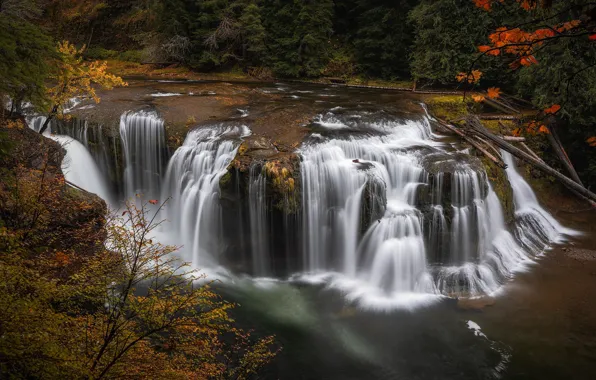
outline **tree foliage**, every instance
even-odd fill
[[[8,95],[13,99],[12,106],[15,111],[20,111],[19,107],[24,100],[32,100],[38,103],[44,98],[45,82],[51,70],[51,60],[55,57],[52,39],[34,22],[42,10],[37,1],[31,0],[7,0],[0,2],[0,94]]]
[[[116,86],[126,86],[127,84],[119,77],[107,72],[107,63],[96,61],[88,63],[83,61],[82,54],[85,48],[78,49],[73,45],[66,41],[58,44],[57,52],[61,55],[54,73],[50,78],[55,85],[47,90],[50,107],[47,119],[38,133],[42,133],[46,130],[52,118],[63,113],[65,107],[70,99],[77,97],[91,97],[97,104],[101,101],[97,95],[95,85],[108,90]]]
[[[147,201],[139,210],[131,203],[119,216],[112,216],[104,227],[102,202],[69,187],[60,172],[61,150],[53,141],[36,138],[34,133],[22,125],[2,128],[19,142],[9,156],[2,156],[0,197],[0,378],[80,378],[93,379],[125,377],[135,379],[153,378],[174,379],[179,378],[248,379],[275,355],[273,337],[253,338],[250,333],[237,328],[228,313],[235,305],[223,301],[206,282],[172,255],[176,248],[163,246],[152,239],[152,233],[159,224],[145,206],[158,201]],[[31,144],[40,144],[37,151],[31,154]],[[68,206],[72,213],[60,212]]]

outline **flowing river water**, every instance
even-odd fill
[[[351,91],[336,87],[271,84],[251,86],[252,90],[271,95],[266,104],[254,104],[235,115],[191,126],[179,148],[168,149],[167,120],[152,102],[132,102],[119,118],[117,132],[110,134],[105,125],[90,127],[87,120],[52,125],[53,138],[66,146],[67,154],[64,170],[68,180],[102,197],[113,207],[141,192],[149,199],[170,199],[161,216],[169,221],[159,231],[161,241],[182,246],[180,258],[221,281],[220,291],[241,306],[234,312],[239,323],[254,328],[257,334],[275,334],[283,350],[262,376],[275,379],[421,379],[580,378],[595,368],[589,364],[594,357],[596,324],[583,317],[584,330],[572,322],[587,312],[573,300],[596,292],[585,285],[596,266],[590,259],[578,267],[564,249],[593,248],[594,233],[583,222],[595,219],[592,214],[553,216],[541,203],[512,156],[501,152],[508,167],[504,175],[513,194],[512,210],[500,199],[481,161],[453,139],[438,134],[423,104],[377,91]],[[243,151],[243,141],[260,141],[259,116],[273,107],[292,108],[297,104],[308,105],[311,113],[302,127],[306,132],[293,149],[300,166],[290,183],[298,189],[298,201],[285,197],[281,214],[272,201],[275,181],[289,181],[286,171],[273,178],[268,163],[281,156],[276,145],[271,155],[253,160],[245,173],[234,172],[230,165]],[[193,96],[153,82],[137,85],[148,98],[181,98]],[[236,178],[235,207],[219,187],[228,176]],[[39,128],[44,118],[30,117],[31,128]],[[73,101],[73,109],[86,106]]]

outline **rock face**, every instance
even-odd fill
[[[252,268],[252,273],[258,275],[260,271],[285,273],[289,267],[296,266],[299,253],[298,238],[300,234],[299,212],[301,207],[300,187],[299,156],[293,153],[281,152],[269,139],[262,137],[249,137],[241,145],[235,158],[228,167],[228,172],[220,180],[220,184],[224,229],[226,235],[226,241],[231,242],[225,253],[229,265],[243,271],[251,271],[251,260],[247,258],[258,255],[266,257],[271,268]]]
[[[107,209],[105,202],[97,196],[74,187],[65,181],[60,167],[66,151],[56,142],[40,135],[27,127],[10,129],[0,128],[0,132],[6,133],[10,146],[8,154],[0,156],[0,165],[3,169],[0,175],[0,219],[3,224],[17,230],[27,229],[33,249],[44,246],[58,251],[72,250],[80,255],[92,255],[103,249],[103,244],[106,234],[105,228]]]

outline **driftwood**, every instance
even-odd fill
[[[527,140],[523,137],[507,136],[501,136],[502,139],[506,141],[517,142],[523,142]]]
[[[449,130],[455,133],[461,137],[471,145],[477,149],[481,152],[498,166],[504,169],[507,167],[501,160],[497,158],[489,152],[479,144],[471,138],[467,136],[460,130],[444,121],[440,119],[436,119],[440,124],[440,125]]]
[[[556,177],[558,179],[566,186],[583,197],[589,200],[593,206],[596,206],[596,195],[581,185],[542,162],[536,159],[531,155],[514,146],[508,142],[494,135],[483,126],[478,118],[474,117],[469,117],[466,122],[467,126],[476,133],[498,146],[502,149],[510,153],[517,158],[530,164],[549,175]]]
[[[476,135],[475,138],[479,140],[487,146],[494,152],[495,152],[497,158],[501,156],[500,153],[494,146],[484,139]]]
[[[514,121],[519,119],[518,117],[510,115],[479,115],[479,118],[482,120],[510,120]]]
[[[486,97],[484,101],[486,103],[502,111],[507,113],[511,113],[519,115],[520,111],[505,103],[497,100]]]
[[[583,186],[583,184],[580,178],[572,164],[563,147],[559,139],[554,125],[548,125],[549,132],[547,135],[549,141],[553,149],[559,158],[563,165],[574,181]]]
[[[537,160],[541,162],[544,162],[536,153],[523,142],[520,142],[520,145],[532,156]]]

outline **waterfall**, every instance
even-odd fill
[[[550,244],[559,240],[561,235],[570,233],[540,207],[529,185],[519,175],[510,161],[507,171],[515,195],[516,219],[512,234],[508,229],[501,204],[478,160],[465,153],[457,152],[457,147],[435,141],[430,128],[430,117],[419,120],[397,121],[368,114],[350,114],[331,110],[315,119],[317,138],[308,140],[299,152],[302,156],[303,214],[303,269],[312,281],[325,281],[344,290],[348,298],[371,307],[399,304],[425,294],[463,295],[474,296],[496,292],[516,271],[522,270]],[[363,213],[371,202],[371,197],[381,197],[377,181],[384,185],[383,194],[386,204],[380,219],[376,220]],[[431,173],[425,169],[430,164]]]
[[[217,265],[222,243],[221,212],[219,200],[219,182],[236,153],[238,145],[237,140],[251,132],[244,126],[228,126],[224,124],[215,126],[199,128],[189,132],[182,146],[178,148],[170,160],[163,183],[162,199],[170,199],[165,210],[166,217],[170,222],[166,226],[170,242],[183,245],[182,251],[185,261],[189,262],[196,268]]]
[[[30,129],[34,130],[35,132],[39,132],[47,119],[47,117],[45,116],[35,115],[37,116],[30,116],[26,118],[27,123]],[[50,122],[50,124],[44,133],[45,135],[49,135],[51,133],[52,129],[52,122]]]
[[[238,173],[236,194],[227,192],[223,209],[219,185],[235,157],[241,139],[251,133],[247,126],[228,122],[193,129],[167,163],[164,123],[154,112],[125,113],[120,120],[120,132],[125,166],[123,183],[128,197],[140,192],[149,197],[168,201],[162,215],[171,222],[160,227],[165,242],[183,246],[180,256],[197,269],[237,263],[224,261],[230,254],[250,252],[249,264],[239,269],[261,277],[276,273],[284,265],[278,265],[280,241],[295,245],[289,252],[299,251],[298,257],[285,257],[299,273],[294,278],[309,281],[320,281],[342,290],[348,299],[366,307],[407,306],[439,296],[476,296],[495,293],[516,272],[522,270],[552,244],[576,233],[562,226],[540,206],[532,189],[517,171],[512,155],[502,152],[514,196],[515,220],[508,227],[502,206],[479,160],[432,132],[430,116],[405,121],[384,112],[334,108],[314,119],[315,132],[300,148],[301,210],[289,229],[288,216],[274,213],[262,161],[252,162],[246,177]],[[64,170],[68,180],[109,200],[110,191],[97,164],[105,161],[97,143],[106,146],[101,128],[90,128],[85,121],[51,124],[53,132],[72,136],[53,136],[58,142],[65,143],[68,154]],[[46,118],[30,118],[32,129],[41,127]],[[244,195],[248,205],[239,201]]]
[[[309,143],[299,151],[303,158],[301,169],[303,189],[303,258],[305,271],[314,272],[333,272],[341,274],[342,286],[352,287],[358,282],[359,292],[365,287],[390,294],[435,292],[427,266],[421,213],[416,209],[415,204],[419,187],[424,185],[426,176],[417,153],[406,152],[407,147],[432,146],[430,125],[424,121],[386,121],[365,125],[366,130],[376,129],[385,133],[381,136],[350,136],[330,139],[320,143]],[[364,191],[368,182],[380,180],[384,185],[386,204],[384,215],[370,226],[362,238],[360,232],[361,215],[365,195],[372,196]],[[331,129],[338,129],[337,124],[345,121],[334,119]]]
[[[266,188],[266,177],[262,171],[262,166],[259,164],[253,164],[250,169],[249,176],[249,210],[251,238],[251,254],[253,265],[253,275],[260,276],[270,275],[269,239],[270,234],[267,215]]]
[[[79,136],[79,140],[69,135],[52,135],[52,128],[56,129],[56,123],[52,122],[44,134],[46,136],[61,144],[66,151],[66,154],[62,163],[62,170],[65,176],[66,180],[104,199],[108,205],[113,205],[114,200],[108,184],[105,175],[101,170],[87,148],[80,140],[86,141],[87,128],[74,129]],[[31,116],[27,118],[28,127],[36,132],[39,131],[47,119],[45,116]]]
[[[535,251],[543,251],[551,242],[560,242],[563,235],[577,235],[577,232],[564,227],[557,221],[545,210],[540,205],[533,190],[530,186],[516,170],[516,163],[512,155],[506,151],[502,151],[502,156],[504,161],[507,165],[506,173],[513,189],[516,220],[516,235],[523,245],[529,249]]]
[[[120,123],[120,133],[122,142],[125,164],[124,179],[125,197],[133,197],[137,194],[143,194],[146,199],[159,198],[162,172],[166,162],[167,146],[166,148],[164,121],[158,117],[156,113],[142,111],[133,113],[126,113],[121,116]]]
[[[87,149],[81,143],[69,136],[53,135],[49,137],[61,144],[66,149],[66,155],[62,163],[62,170],[65,176],[66,180],[92,193],[94,193],[106,201],[108,205],[112,204],[111,193],[103,175]]]

